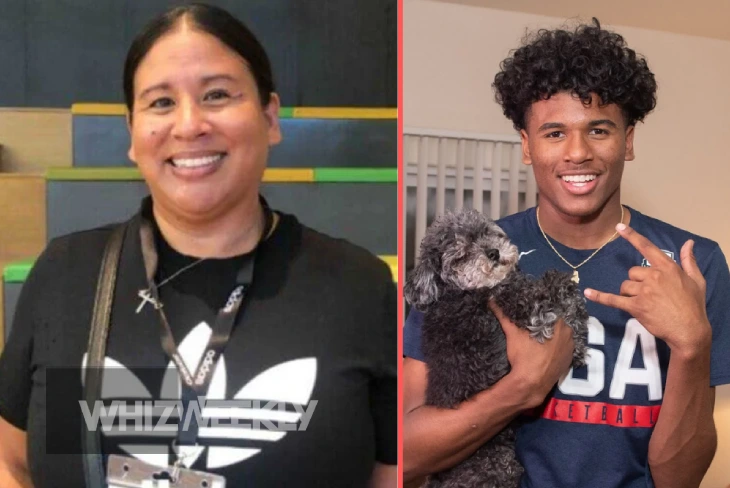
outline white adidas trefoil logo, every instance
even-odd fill
[[[313,356],[285,362],[269,368],[255,377],[236,393],[233,400],[255,399],[276,402],[284,402],[305,407],[309,403],[316,379],[317,361]],[[192,466],[207,448],[206,469],[220,468],[244,461],[259,453],[262,449],[222,446],[181,446],[176,453],[186,467]],[[102,385],[102,399],[107,400],[117,398],[154,398],[142,382],[122,364],[111,358],[105,357],[105,368],[116,369],[113,383],[105,381]],[[249,408],[225,408],[204,406],[201,413],[203,418],[217,417],[277,420],[287,422],[298,422],[303,415],[299,412],[286,412]],[[287,432],[259,430],[222,426],[200,426],[199,439],[211,438],[222,439],[246,439],[275,442],[286,436]],[[196,370],[212,332],[207,323],[201,322],[184,339],[178,346],[179,352],[190,372]],[[123,444],[119,446],[129,454],[151,465],[167,467],[172,445],[162,440],[159,446]],[[227,377],[225,355],[221,355],[209,387],[207,400],[225,400]],[[170,361],[163,379],[160,399],[178,400],[181,396],[181,386],[179,376],[174,363]],[[139,432],[116,432],[115,436],[132,435],[138,436]],[[86,355],[83,356],[82,369],[86,367]]]

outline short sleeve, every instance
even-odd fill
[[[40,302],[35,298],[41,295],[41,284],[43,280],[40,276],[45,260],[41,257],[31,271],[22,288],[15,312],[10,333],[0,358],[0,417],[21,430],[26,430],[28,411],[32,382],[31,378],[35,323],[35,312]]]
[[[701,267],[707,285],[706,300],[706,307],[708,318],[712,327],[713,336],[711,354],[711,363],[710,386],[716,386],[730,383],[730,337],[730,274],[725,256],[718,245],[710,255],[707,263]]]
[[[380,364],[378,373],[371,383],[370,388],[371,410],[375,426],[376,446],[376,461],[385,464],[397,465],[397,449],[398,445],[397,434],[397,372],[398,366],[397,343],[397,294],[394,284],[389,279],[385,286],[385,291],[383,299],[382,318],[381,326],[384,331],[379,342]]]
[[[420,361],[425,361],[421,347],[421,334],[423,319],[423,313],[415,309],[411,309],[406,320],[403,333],[403,355]]]

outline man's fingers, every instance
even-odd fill
[[[639,295],[642,286],[643,286],[640,282],[629,280],[625,280],[622,284],[620,288],[620,295],[626,297],[636,296]]]
[[[589,299],[594,302],[611,307],[620,309],[625,311],[631,313],[633,298],[619,296],[612,294],[598,291],[593,289],[588,288],[584,290],[584,295]]]
[[[644,236],[640,234],[632,228],[623,224],[618,224],[616,228],[620,235],[635,247],[652,266],[659,266],[673,261],[660,249]]]
[[[491,311],[492,311],[499,322],[506,336],[510,335],[516,328],[516,327],[503,313],[501,309],[495,302],[492,298],[489,300],[488,305]]]
[[[633,281],[640,282],[645,281],[653,271],[651,267],[635,266],[630,268],[628,274],[629,279]]]
[[[494,299],[493,298],[488,301],[488,306],[489,308],[495,315],[499,319],[503,314],[500,308],[496,303]]]
[[[687,275],[691,278],[704,290],[705,284],[704,276],[702,274],[697,264],[695,255],[694,254],[694,240],[687,240],[682,247],[680,253],[681,266]]]
[[[496,303],[494,299],[490,299],[488,303],[488,306],[500,323],[502,323],[505,319],[504,315],[501,309]]]

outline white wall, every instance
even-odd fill
[[[627,27],[603,25],[621,33],[633,49],[645,55],[658,80],[658,108],[636,129],[636,160],[627,164],[622,189],[622,201],[645,213],[719,242],[726,255],[730,254],[730,224],[727,215],[730,210],[730,89],[726,86],[730,76],[730,42]],[[564,25],[563,19],[427,0],[404,0],[403,95],[404,126],[504,134],[514,133],[513,129],[494,100],[491,84],[501,61],[516,47],[527,30]],[[730,479],[730,387],[718,388],[716,419],[720,437],[717,456],[701,488],[727,488]]]

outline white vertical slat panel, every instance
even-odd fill
[[[483,213],[484,180],[484,176],[485,144],[480,141],[474,141],[474,157],[473,186],[473,208]]]
[[[501,207],[501,171],[503,156],[503,149],[504,143],[500,142],[496,142],[494,150],[494,156],[492,161],[491,184],[490,217],[495,220],[500,219]]]
[[[521,161],[519,149],[519,145],[511,144],[509,146],[509,163],[510,165],[509,178],[508,216],[518,212],[520,172]]]
[[[455,210],[464,208],[465,188],[473,189],[473,206],[485,210],[493,218],[502,217],[501,193],[503,168],[510,178],[505,184],[509,186],[508,199],[504,208],[510,212],[519,211],[520,192],[526,190],[525,203],[532,208],[537,201],[537,189],[531,167],[526,167],[526,185],[518,180],[520,169],[516,173],[511,152],[520,144],[519,137],[514,135],[481,134],[413,128],[405,128],[402,148],[404,155],[403,209],[404,225],[408,217],[415,220],[414,246],[406,250],[409,259],[415,255],[417,260],[418,250],[428,223],[428,204],[435,205],[436,214],[441,216],[447,208],[447,192],[455,191]],[[491,195],[490,202],[484,202],[483,191],[490,191],[489,181],[485,182],[491,175]],[[435,201],[431,202],[430,188],[436,189]],[[514,154],[515,161],[520,159]]]
[[[463,139],[458,139],[458,145],[456,167],[455,196],[455,211],[458,211],[462,209],[464,205],[464,171],[466,155],[466,146],[467,142]]]
[[[404,178],[406,181],[403,189],[404,199],[403,207],[404,215],[404,240],[404,246],[406,246],[406,239],[408,227],[406,223],[407,219],[409,206],[408,179],[410,174],[408,170],[409,166],[413,163],[417,163],[417,146],[421,136],[413,135],[406,135],[405,139],[403,159],[404,161]],[[414,242],[412,249],[407,249],[407,256],[415,256],[418,243]]]
[[[416,231],[415,235],[416,249],[416,259],[418,259],[420,254],[420,244],[425,234],[427,219],[427,202],[428,188],[427,184],[428,168],[430,161],[428,148],[429,138],[425,137],[421,137],[419,142],[418,153],[416,200]]]
[[[490,141],[484,143],[484,149],[483,153],[485,157],[484,167],[486,175],[489,170],[489,174],[493,174],[492,170],[493,166],[494,153],[495,149],[495,143]],[[490,184],[489,188],[486,189],[491,191],[492,185]],[[491,195],[490,197],[490,208],[491,206]]]
[[[537,187],[533,169],[532,165],[527,166],[526,179],[527,177],[526,186],[526,204],[527,208],[530,208],[536,206],[537,200]]]
[[[436,201],[436,216],[444,215],[445,209],[445,201],[446,187],[445,183],[446,179],[446,161],[449,155],[448,146],[451,145],[449,140],[445,138],[440,138],[438,144],[437,178]]]

